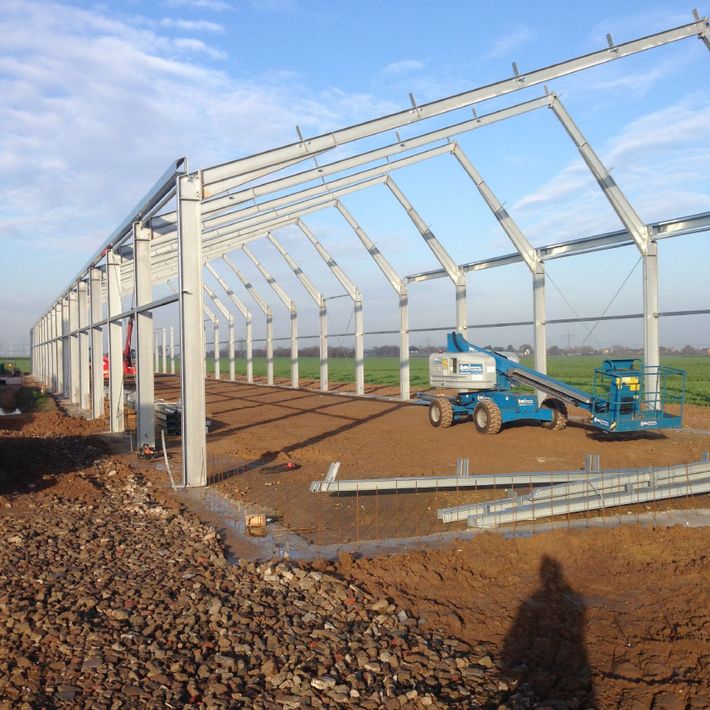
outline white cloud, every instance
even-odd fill
[[[682,77],[694,60],[691,54],[660,58],[658,62],[647,68],[630,71],[617,63],[603,65],[588,73],[584,82],[569,83],[564,94],[598,102],[600,96],[606,100],[622,98],[627,101],[631,98],[647,97],[660,82],[671,81],[676,77]]]
[[[37,287],[49,301],[110,232],[168,165],[185,154],[194,168],[215,164],[294,140],[297,123],[306,135],[316,135],[338,125],[346,125],[392,109],[366,94],[354,95],[334,89],[320,95],[304,87],[300,78],[292,74],[236,79],[203,62],[211,47],[197,39],[172,37],[169,29],[149,28],[140,19],[120,21],[101,13],[52,2],[27,3],[9,0],[0,4],[0,33],[4,44],[0,64],[0,185],[3,195],[3,209],[0,213],[0,242],[13,248],[14,267],[7,262],[0,269],[0,279],[14,278],[32,260],[52,269]],[[36,313],[25,313],[27,326]]]
[[[381,73],[383,75],[389,75],[389,76],[405,74],[422,69],[425,65],[422,61],[409,59],[411,60],[403,60],[391,63],[384,68]]]
[[[710,146],[704,138],[710,135],[710,101],[703,94],[697,94],[630,122],[605,146],[595,146],[598,154],[634,207],[645,221],[654,221],[706,210],[710,197]],[[532,237],[545,237],[546,242],[620,228],[620,224],[586,166],[579,160],[574,160],[536,190],[519,199],[513,207],[513,214],[519,214],[528,224],[527,233]]]
[[[214,59],[221,59],[226,56],[225,52],[215,49],[204,42],[194,38],[176,38],[172,41],[177,49],[183,50],[189,53],[198,54],[203,54]]]
[[[223,25],[213,22],[205,20],[188,20],[165,17],[160,19],[158,24],[163,27],[174,28],[190,32],[199,32],[220,33],[225,31]]]
[[[487,59],[498,59],[505,58],[513,60],[515,58],[511,56],[513,51],[527,44],[534,36],[531,30],[527,27],[521,26],[498,38],[494,42],[491,48],[484,56]]]
[[[190,9],[222,11],[233,9],[232,4],[223,0],[166,0],[166,4],[169,6],[173,6],[184,7]]]

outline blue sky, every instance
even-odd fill
[[[420,103],[510,76],[512,60],[523,72],[604,47],[608,31],[618,43],[691,21],[691,7],[681,2],[369,2],[331,2],[296,0],[173,0],[118,3],[2,1],[0,5],[0,188],[0,274],[4,306],[0,314],[0,350],[25,339],[31,324],[172,160],[185,154],[196,169],[295,140],[297,124],[307,136],[407,107],[411,91]],[[686,40],[550,84],[646,221],[710,210],[710,54],[700,41]],[[491,127],[460,141],[479,169],[533,243],[544,244],[619,228],[618,222],[555,119],[546,110]],[[470,184],[448,156],[398,172],[395,178],[456,259],[462,262],[510,252],[512,248]],[[640,267],[633,248],[550,263],[549,317],[601,314],[631,271],[609,313],[641,310]],[[399,207],[379,187],[344,201],[402,274],[438,266]],[[397,326],[395,297],[336,213],[313,216],[311,225],[364,291],[367,330]],[[707,277],[709,234],[661,244],[661,310],[709,307],[710,293]],[[516,265],[469,277],[470,324],[530,318],[530,276]],[[441,281],[412,287],[412,327],[443,326],[453,324],[452,286]],[[641,323],[600,324],[591,337],[583,326],[550,327],[550,344],[572,344],[642,343]],[[664,319],[661,334],[663,344],[710,345],[709,317]],[[302,332],[316,333],[315,314],[302,290],[268,246],[257,242],[254,248],[302,306]],[[281,239],[328,295],[341,290],[296,235],[285,229]],[[481,341],[530,342],[530,328],[479,331]],[[349,319],[347,302],[333,301],[331,330],[341,333]],[[541,94],[537,89],[480,106],[481,113]],[[287,334],[286,315],[272,296],[277,334]],[[239,263],[266,295],[269,289],[242,255]]]

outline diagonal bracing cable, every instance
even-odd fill
[[[599,317],[600,319],[604,317],[638,266],[642,259],[641,255],[631,269]],[[601,321],[597,320],[589,331],[587,336],[584,340],[581,347],[584,346],[590,336],[592,336],[595,330]],[[595,337],[596,342],[599,342]]]

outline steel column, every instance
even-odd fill
[[[79,339],[77,334],[69,335],[69,346],[70,362],[69,373],[70,377],[69,396],[70,401],[74,404],[78,404],[80,399],[79,395],[80,379],[79,344]],[[79,325],[78,290],[78,283],[77,287],[69,293],[69,333],[73,333],[78,329]]]
[[[273,234],[269,232],[267,236],[270,241],[280,253],[319,309],[319,383],[320,391],[328,391],[328,365],[327,312],[326,300],[310,279],[303,271]]]
[[[273,352],[273,319],[271,306],[264,300],[251,283],[244,276],[235,264],[229,259],[227,255],[223,255],[223,259],[243,284],[245,288],[262,311],[266,318],[266,347],[267,385],[273,385],[274,381]],[[251,334],[250,330],[251,324],[247,322],[247,340],[250,341]]]
[[[51,389],[52,375],[52,353],[54,348],[53,343],[50,342],[51,337],[51,316],[49,313],[43,318],[44,350],[44,376],[43,381],[46,388]]]
[[[53,390],[56,394],[62,396],[64,385],[64,359],[63,328],[63,307],[61,301],[54,305],[54,330],[53,328],[55,342],[54,355],[54,367]]]
[[[210,287],[203,283],[203,289],[210,298],[216,307],[227,322],[228,326],[228,350],[229,370],[230,380],[235,380],[235,361],[234,350],[235,352],[234,341],[235,333],[234,318],[231,313],[217,297],[215,293]],[[215,364],[215,379],[220,379],[222,372],[218,370]]]
[[[389,176],[385,183],[397,200],[405,210],[408,216],[422,236],[425,242],[446,272],[454,285],[456,302],[456,327],[458,332],[466,334],[467,326],[466,274],[456,263],[430,229],[401,190]]]
[[[177,177],[178,227],[178,240],[180,315],[182,427],[183,480],[186,486],[205,486],[207,481],[205,416],[206,412],[203,369],[205,358],[205,347],[203,331],[201,216],[202,181],[199,173]]]
[[[174,332],[174,328],[171,324],[170,329],[170,374],[174,375],[176,370],[175,369],[175,349]]]
[[[534,331],[534,366],[536,370],[543,373],[547,373],[546,318],[545,279],[545,268],[543,262],[538,262],[532,276],[533,278],[533,309]],[[545,396],[543,393],[538,392],[538,397]]]
[[[330,270],[346,291],[353,302],[355,339],[355,385],[356,395],[364,395],[364,331],[363,300],[360,291],[328,252],[318,240],[315,235],[300,218],[296,223],[315,248]]]
[[[656,367],[660,365],[659,318],[658,249],[656,241],[648,240],[646,251],[642,256],[643,268],[643,285],[644,347],[644,362],[647,367]],[[646,405],[652,409],[657,409],[660,405],[659,379],[655,371],[651,375],[647,375],[645,387]]]
[[[298,325],[296,304],[286,293],[263,265],[246,246],[242,246],[242,250],[254,264],[272,289],[289,311],[290,319],[290,356],[291,386],[296,389],[299,384]]]
[[[110,322],[108,327],[109,331],[109,396],[110,428],[111,432],[123,432],[125,428],[123,376],[122,347],[122,324],[118,322]],[[120,293],[120,270],[119,257],[110,249],[107,254],[108,317],[110,318],[123,312]]]
[[[89,330],[82,330],[79,335],[79,404],[82,411],[89,411],[91,403],[90,398],[90,374],[89,351]],[[78,287],[78,297],[79,327],[83,329],[88,327],[89,323],[88,296],[88,285],[86,281],[80,281]]]
[[[141,449],[147,446],[150,450],[155,449],[155,403],[153,358],[157,351],[154,341],[153,316],[151,311],[136,311],[134,315],[136,330],[136,350],[137,354],[136,383],[137,447]],[[135,307],[139,308],[152,302],[151,263],[151,230],[137,222],[133,226],[134,273]]]
[[[161,372],[166,375],[167,371],[167,331],[164,325],[161,330],[161,351],[162,363]]]
[[[220,379],[220,371],[221,365],[220,358],[221,354],[219,328],[219,321],[216,315],[203,301],[203,308],[208,320],[212,324],[213,350],[213,367],[214,379]],[[205,357],[205,376],[207,376],[207,357]]]
[[[104,387],[103,364],[103,333],[101,324],[102,318],[102,294],[101,279],[102,275],[101,270],[95,267],[90,269],[89,276],[89,290],[91,321],[91,379],[92,415],[94,419],[104,416]]]
[[[228,285],[224,279],[219,275],[209,263],[205,263],[205,268],[214,278],[240,312],[245,319],[245,339],[246,376],[248,384],[253,382],[253,343],[252,320],[251,313]]]
[[[63,385],[61,393],[64,398],[69,399],[71,396],[71,339],[69,333],[71,333],[69,311],[69,298],[67,297],[62,299],[61,306],[61,322],[62,342],[63,378]]]
[[[651,229],[645,224],[589,144],[561,103],[558,97],[554,97],[550,107],[572,140],[595,178],[608,201],[633,239],[641,254],[644,264],[643,278],[644,316],[644,360],[647,365],[658,365],[660,361],[659,336],[659,324],[657,316],[659,300],[657,270],[657,251],[655,243],[651,241]],[[651,406],[658,395],[658,376],[653,373],[645,376],[645,392]]]
[[[409,347],[408,295],[406,284],[355,219],[342,203],[338,201],[335,206],[348,223],[386,278],[398,296],[400,313],[400,371],[399,375],[400,385],[400,399],[407,401],[410,397],[410,372]]]

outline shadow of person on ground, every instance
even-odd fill
[[[545,701],[554,708],[597,708],[585,640],[586,608],[582,597],[569,586],[564,577],[558,561],[546,555],[541,559],[540,574],[541,587],[522,603],[503,643],[502,656],[504,670],[517,680],[538,701]]]

